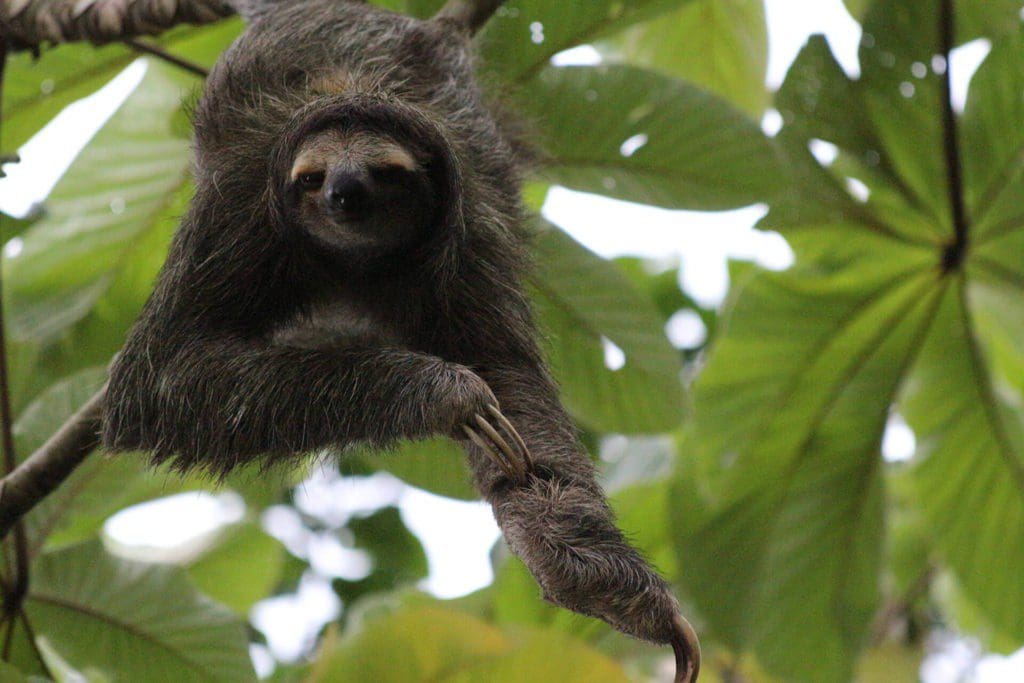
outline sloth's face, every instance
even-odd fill
[[[331,129],[310,136],[299,147],[290,172],[291,200],[301,226],[318,241],[341,252],[383,254],[394,253],[420,243],[435,220],[438,209],[436,196],[425,169],[426,160],[418,158],[416,152],[381,134]]]

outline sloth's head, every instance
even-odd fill
[[[424,249],[449,240],[461,227],[460,182],[457,162],[441,126],[418,109],[356,92],[316,100],[296,111],[276,151],[276,202],[285,224],[329,251],[357,262],[374,257],[389,257]]]
[[[322,244],[343,252],[370,251],[376,253],[398,251],[423,242],[437,218],[439,197],[428,173],[431,161],[424,151],[408,146],[385,134],[356,128],[333,127],[308,135],[297,147],[288,176],[290,213],[310,236]]]

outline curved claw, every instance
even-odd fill
[[[517,478],[520,478],[525,475],[526,470],[521,458],[519,458],[508,443],[486,419],[479,415],[475,415],[475,422],[479,428],[502,453],[510,467],[516,472]]]
[[[527,471],[534,469],[534,462],[531,454],[524,440],[509,419],[501,413],[498,407],[493,405],[487,405],[488,411],[499,424],[509,437],[513,439],[520,451],[526,466]]]
[[[674,622],[674,634],[671,644],[674,651],[676,663],[676,672],[674,683],[695,683],[698,679],[701,658],[699,641],[694,630],[687,620],[678,614]]]
[[[477,414],[470,424],[462,425],[463,432],[494,461],[510,479],[522,482],[534,466],[532,456],[525,442],[512,424],[500,411],[496,405],[488,405],[487,410],[506,436],[502,435],[483,415]],[[509,440],[515,445],[510,445]]]
[[[483,450],[503,471],[509,478],[516,478],[516,474],[514,470],[504,454],[500,454],[492,448],[490,444],[473,429],[467,425],[462,425],[462,429],[471,441]]]

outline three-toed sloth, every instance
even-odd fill
[[[213,68],[195,112],[195,193],[154,291],[111,370],[102,438],[110,450],[149,450],[156,460],[223,473],[252,460],[271,462],[304,452],[359,443],[385,447],[399,440],[446,434],[464,443],[476,487],[491,504],[509,546],[524,562],[552,603],[600,618],[626,634],[675,647],[680,681],[695,678],[699,657],[696,642],[668,585],[621,536],[538,347],[537,334],[521,281],[525,263],[524,213],[520,203],[521,146],[508,134],[474,82],[469,31],[450,17],[421,22],[352,1],[306,0],[252,13],[249,27]]]

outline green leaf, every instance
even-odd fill
[[[99,48],[83,44],[68,44],[44,50],[37,60],[28,51],[11,55],[5,75],[3,98],[4,126],[4,145],[13,149],[20,146],[69,104],[98,90],[139,55],[117,43]],[[241,20],[230,20],[202,27],[184,27],[164,34],[157,42],[170,51],[205,66],[210,66],[223,49],[238,35],[242,25]],[[194,75],[189,82],[198,82]]]
[[[14,666],[5,662],[0,662],[0,683],[29,683],[29,679],[18,669]]]
[[[985,297],[984,287],[968,287],[962,278],[944,299],[900,409],[924,446],[916,472],[917,502],[931,526],[934,542],[954,569],[960,585],[999,630],[1019,640],[1024,637],[1024,588],[1019,581],[1020,567],[1024,565],[1024,545],[1006,542],[1024,532],[1024,437],[1018,392],[1009,394],[990,364],[971,313],[977,297]],[[1020,316],[1019,289],[1006,311]]]
[[[416,681],[468,682],[473,681],[567,681],[624,682],[630,680],[616,663],[567,635],[549,630],[530,630],[513,639],[483,621],[433,602],[416,601],[398,610],[371,618],[365,623],[354,623],[341,643],[328,641],[307,682],[334,681],[373,681],[382,683]]]
[[[364,596],[373,593],[389,591],[401,586],[411,584],[428,576],[428,567],[426,555],[421,544],[415,535],[410,532],[403,522],[397,508],[387,507],[368,517],[352,519],[346,527],[355,537],[355,546],[369,553],[373,561],[373,569],[369,576],[359,581],[345,581],[337,578],[333,583],[335,590],[347,606]]]
[[[862,71],[859,83],[872,124],[905,188],[908,200],[928,218],[932,234],[941,238],[953,234],[944,157],[940,151],[944,149],[941,78],[931,66],[933,55],[939,51],[939,0],[876,0],[867,13],[859,55]]]
[[[1017,32],[1020,22],[1020,4],[1018,0],[987,0],[983,2],[955,2],[956,14],[956,24],[958,28],[957,45],[982,36],[1000,35]],[[859,21],[867,12],[872,0],[843,0],[850,14]]]
[[[516,97],[524,115],[537,123],[539,142],[545,153],[543,179],[575,189],[603,194],[616,198],[674,208],[709,210],[735,208],[771,198],[784,186],[784,174],[772,144],[756,124],[735,108],[704,90],[648,70],[625,66],[546,68]],[[580,135],[580,125],[586,128],[586,135]]]
[[[794,229],[824,223],[856,221],[872,231],[890,234],[895,238],[916,243],[929,244],[938,241],[935,216],[915,198],[900,176],[885,144],[873,124],[864,83],[848,79],[822,36],[811,38],[794,63],[777,97],[777,106],[786,125],[777,138],[785,148],[794,167],[793,179],[801,185],[800,190],[783,194],[761,226],[787,233]],[[832,168],[824,169],[811,157],[808,148],[816,139],[839,145],[840,155]],[[845,186],[849,177],[864,183],[870,193],[866,203],[853,202]],[[941,146],[926,151],[941,160]]]
[[[41,556],[33,565],[32,586],[25,608],[39,638],[46,638],[67,662],[78,670],[98,669],[114,680],[219,681],[253,680],[254,674],[249,660],[244,625],[226,610],[195,592],[180,570],[118,559],[106,553],[96,542]]]
[[[920,670],[924,655],[923,649],[895,643],[889,643],[870,649],[862,658],[858,665],[855,683],[887,683],[893,681],[907,681],[920,680]]]
[[[373,681],[377,683],[406,683],[410,681],[441,680],[473,664],[508,652],[513,648],[509,639],[498,630],[484,622],[464,614],[433,606],[419,606],[386,615],[362,624],[353,624],[350,628],[353,632],[337,645],[330,644],[321,654],[306,683],[342,681]]]
[[[882,432],[903,373],[917,350],[941,291],[926,250],[898,246],[883,237],[848,239],[842,230],[822,230],[795,243],[799,265],[787,273],[757,273],[743,286],[696,386],[693,438],[681,450],[701,453],[699,481],[692,468],[683,470],[672,501],[679,567],[688,592],[716,634],[737,651],[753,649],[765,667],[787,679],[807,681],[842,680],[848,678],[877,604],[881,557],[883,495],[878,451]],[[802,654],[810,651],[817,653],[812,662]]]
[[[1005,122],[1020,120],[1024,113],[1024,103],[1020,95],[1024,88],[1024,76],[1020,67],[1024,59],[1024,36],[1018,33],[996,44],[971,81],[961,129],[964,153],[964,171],[968,191],[966,197],[968,209],[975,222],[974,233],[979,239],[991,234],[995,237],[1024,223],[1024,214],[1019,199],[1024,189],[1024,134],[1014,126],[1007,127]]]
[[[689,0],[592,0],[588,2],[547,2],[543,0],[514,0],[499,10],[480,33],[479,41],[485,69],[504,80],[524,82],[541,70],[555,54],[574,46],[586,43],[622,30],[636,22],[651,18],[686,3]]]
[[[663,322],[651,302],[635,291],[629,281],[610,264],[585,249],[560,230],[548,227],[534,242],[536,269],[532,279],[533,296],[542,328],[549,339],[549,359],[563,390],[563,397],[569,410],[584,423],[599,430],[632,433],[667,431],[679,424],[685,399],[680,378],[681,366],[679,355],[665,337]],[[625,356],[625,364],[615,371],[606,367],[603,340],[611,341]]]
[[[863,15],[870,4],[871,0],[843,0],[849,13],[855,18],[860,19]]]
[[[957,262],[943,143],[941,89],[930,58],[939,49],[936,1],[877,1],[868,13],[862,49],[862,79],[848,80],[821,39],[812,39],[791,70],[777,101],[786,124],[778,137],[796,187],[773,202],[767,225],[784,232],[797,254],[797,266],[785,275],[755,274],[735,292],[710,360],[697,382],[691,443],[683,448],[701,457],[681,471],[674,500],[680,573],[711,629],[736,651],[754,650],[766,668],[788,679],[825,680],[848,677],[879,588],[878,546],[883,523],[877,449],[892,400],[917,434],[919,450],[904,514],[915,520],[915,541],[893,567],[895,580],[904,585],[927,566],[919,534],[926,534],[993,629],[1019,641],[1024,633],[1024,595],[1017,579],[1023,558],[1004,539],[1024,534],[1024,318],[1020,295],[1024,282],[1024,219],[1017,205],[1020,138],[1012,124],[1020,115],[1020,37],[1000,37],[971,87],[961,149],[969,217],[965,261]],[[824,169],[806,151],[815,138],[839,145],[838,159]],[[852,205],[843,188],[849,177],[863,181],[871,195]],[[821,655],[814,671],[796,654],[812,650]]]
[[[219,537],[209,550],[189,564],[188,573],[195,585],[206,595],[231,608],[244,618],[256,602],[269,596],[277,584],[284,562],[284,548],[277,540],[263,532],[257,523],[245,522],[219,531]]]
[[[568,636],[554,632],[545,631],[530,634],[524,644],[512,653],[477,665],[468,667],[454,675],[439,679],[447,683],[474,683],[482,680],[491,683],[519,683],[524,680],[535,681],[586,681],[590,683],[628,683],[630,679],[619,664]]]
[[[751,115],[756,120],[760,119],[769,101],[765,80],[767,66],[768,40],[763,0],[698,0],[686,4],[678,10],[629,29],[604,45],[604,51],[610,58],[648,67],[704,87]]]
[[[49,340],[68,327],[84,318],[104,293],[129,254],[134,241],[149,230],[185,181],[189,157],[189,143],[170,135],[170,120],[187,91],[179,73],[152,62],[142,83],[84,151],[55,190],[46,217],[23,234],[24,246],[17,258],[9,258],[6,265],[12,300],[12,334],[16,339]]]
[[[462,447],[445,437],[411,442],[404,442],[393,452],[374,452],[363,450],[355,454],[345,456],[342,466],[348,471],[359,472],[367,470],[374,471],[387,471],[410,485],[447,497],[465,500],[476,500],[480,496],[472,486]]]

